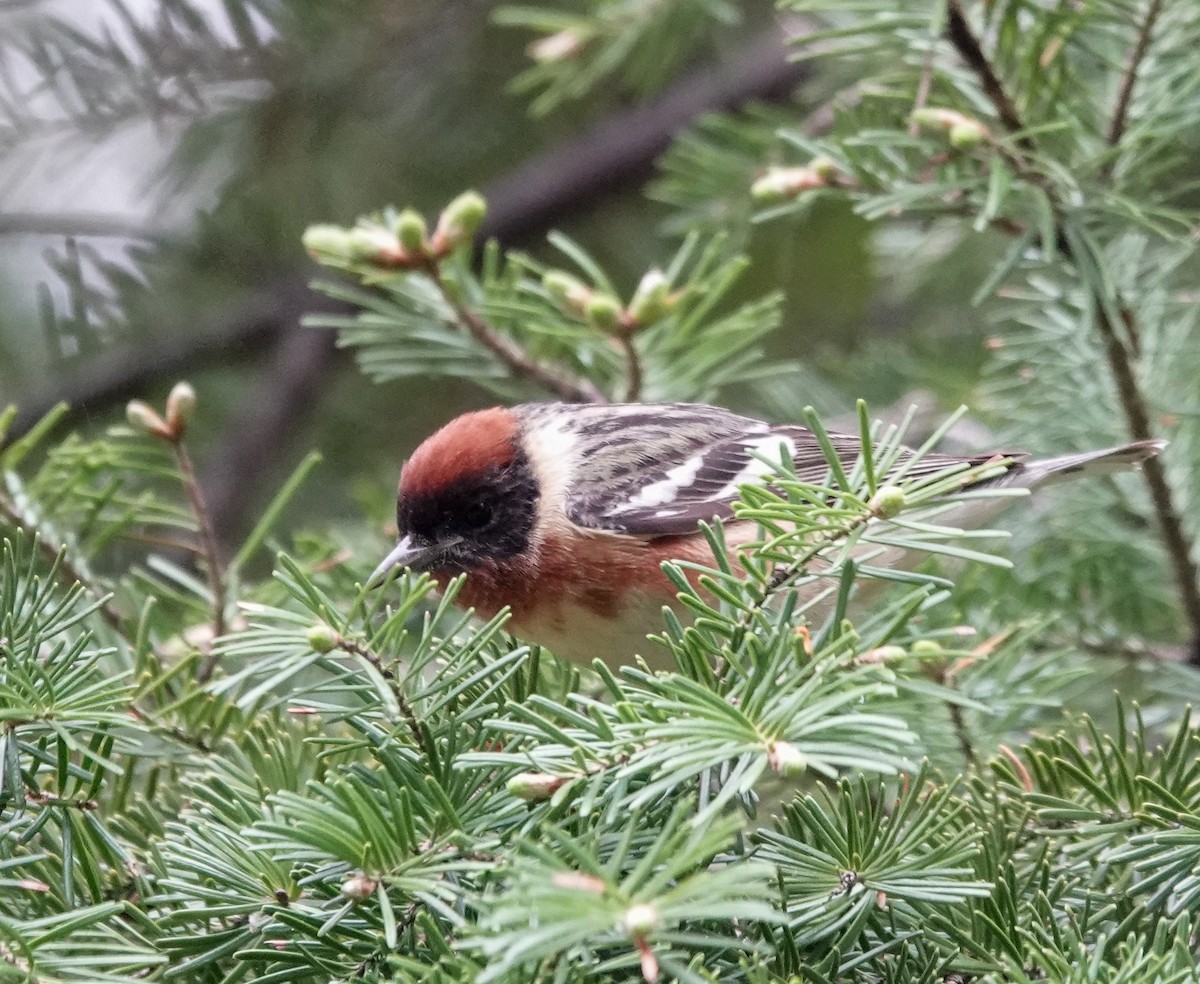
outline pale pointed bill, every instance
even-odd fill
[[[418,543],[412,535],[404,535],[371,574],[367,581],[367,587],[372,588],[378,587],[390,580],[396,572],[405,567],[417,570],[427,569],[430,561],[457,541],[449,541],[430,544]]]

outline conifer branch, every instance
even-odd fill
[[[394,670],[385,664],[380,656],[362,642],[356,639],[338,636],[337,648],[349,654],[360,657],[378,671],[383,678],[389,682],[406,723],[415,742],[431,765],[438,761],[435,750],[429,740],[427,733],[409,700]]]
[[[210,513],[189,455],[182,439],[177,439],[170,442],[177,461],[178,470],[199,528],[201,546],[205,559],[206,573],[212,597],[213,623],[214,637],[224,636],[226,629],[225,611],[227,600],[225,577],[218,544]],[[206,655],[197,673],[197,681],[202,684],[209,680],[216,668],[217,658],[215,650],[210,650]]]
[[[1129,109],[1141,66],[1151,42],[1154,28],[1163,8],[1163,0],[1150,0],[1144,17],[1141,23],[1136,40],[1130,52],[1120,81],[1117,98],[1107,131],[1106,140],[1110,147],[1116,147],[1124,136]]]
[[[627,402],[636,402],[640,399],[642,391],[644,374],[639,353],[630,334],[626,332],[620,332],[616,337],[625,358],[627,379],[627,388],[625,398]]]
[[[111,595],[92,583],[71,560],[65,546],[52,543],[46,536],[44,531],[38,530],[36,541],[44,559],[56,573],[59,583],[68,588],[77,584],[98,603],[98,613],[109,626],[121,635],[125,636],[125,619],[110,602]],[[0,494],[0,515],[9,525],[19,529],[27,529],[27,522],[15,505],[7,496]]]
[[[1192,639],[1191,663],[1200,666],[1200,585],[1191,540],[1184,527],[1160,458],[1151,458],[1144,463],[1142,469]],[[1110,316],[1107,301],[1094,284],[1089,284],[1097,324],[1117,391],[1127,432],[1134,441],[1154,438],[1145,396],[1140,389],[1134,364],[1139,333],[1132,306],[1118,295],[1114,299],[1116,309],[1121,311],[1129,336],[1129,345],[1122,339]],[[959,0],[949,0],[947,35],[965,63],[974,71],[1005,128],[1016,135],[1025,128],[1010,99],[968,22]],[[1158,0],[1153,0],[1126,67],[1117,108],[1109,132],[1119,140],[1124,129],[1129,100],[1158,12]],[[1064,257],[1079,265],[1069,240],[1066,213],[1060,192],[1052,183],[1038,176],[1036,183],[1045,191],[1054,217],[1057,246]],[[1016,142],[1027,153],[1036,149],[1030,137],[1021,135]],[[1033,173],[1030,163],[1024,156],[1016,158],[1026,177]]]
[[[453,310],[461,326],[478,342],[508,367],[515,375],[531,380],[568,403],[603,403],[610,402],[603,392],[590,381],[563,371],[557,371],[539,362],[514,341],[500,333],[481,315],[459,299],[434,260],[426,270],[443,297]]]
[[[995,109],[1000,120],[1009,132],[1015,134],[1021,133],[1025,128],[1013,102],[1010,98],[971,28],[961,4],[960,0],[948,0],[946,34],[951,43],[968,66],[978,77],[985,94]],[[1032,140],[1027,136],[1019,136],[1017,142],[1025,151],[1032,151],[1034,147]]]

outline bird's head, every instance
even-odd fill
[[[450,574],[468,572],[487,562],[510,559],[528,550],[536,521],[539,489],[530,461],[522,448],[518,418],[508,409],[498,408],[461,415],[419,445],[402,469],[397,498],[398,543],[370,577],[369,584],[381,584],[399,567]]]

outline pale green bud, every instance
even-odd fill
[[[872,513],[881,518],[891,518],[899,514],[904,508],[906,504],[906,497],[904,492],[901,488],[891,485],[886,485],[878,488],[875,494],[868,503]]]
[[[591,325],[601,331],[612,333],[621,329],[623,312],[620,303],[609,295],[596,293],[586,303],[585,314],[588,321]]]
[[[324,654],[331,652],[341,643],[341,637],[332,627],[325,623],[318,623],[309,627],[306,631],[306,640],[314,652]]]
[[[659,270],[651,270],[643,276],[634,294],[629,306],[629,314],[639,326],[647,326],[659,321],[669,313],[673,305],[670,293],[670,285],[665,275]]]
[[[764,175],[756,180],[751,187],[751,194],[757,200],[766,202],[787,200],[795,197],[804,191],[826,187],[826,180],[818,173],[810,167],[792,167],[790,168],[772,168]]]
[[[518,798],[531,802],[538,802],[548,800],[568,780],[545,773],[533,772],[523,772],[514,776],[507,781],[506,788],[509,793]]]
[[[571,313],[585,316],[588,303],[595,293],[576,278],[562,271],[552,270],[543,275],[542,286],[555,302]]]
[[[451,201],[440,214],[435,236],[441,249],[452,250],[462,245],[471,239],[482,223],[486,215],[487,207],[485,199],[475,191],[469,191],[461,194]]]
[[[428,235],[427,223],[422,215],[413,209],[404,209],[397,218],[395,225],[397,237],[402,247],[407,253],[418,255],[422,253],[426,246]]]
[[[974,120],[965,120],[952,126],[949,131],[949,140],[952,146],[961,149],[971,149],[986,141],[990,135],[986,127]]]
[[[140,400],[133,400],[128,403],[126,409],[126,419],[131,426],[151,436],[162,438],[170,438],[172,431],[160,415],[148,404]]]
[[[380,227],[358,226],[348,232],[347,239],[347,255],[349,259],[372,262],[378,262],[396,259],[400,253],[399,241],[394,234]]]
[[[305,250],[318,259],[324,256],[343,258],[348,258],[350,254],[349,235],[348,231],[339,226],[328,224],[319,224],[308,227],[301,238]]]
[[[530,57],[539,64],[551,64],[574,58],[581,52],[585,39],[578,31],[568,28],[537,40],[528,46],[527,51]]]
[[[167,425],[176,436],[182,436],[194,414],[197,399],[195,390],[187,381],[181,381],[172,388],[166,403]]]

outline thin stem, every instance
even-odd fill
[[[1151,457],[1142,463],[1141,470],[1148,487],[1164,545],[1179,589],[1184,610],[1192,631],[1193,642],[1189,662],[1200,666],[1200,591],[1197,587],[1198,571],[1192,556],[1191,544],[1174,501],[1161,458]],[[1122,340],[1104,307],[1097,305],[1097,324],[1103,340],[1130,436],[1137,440],[1148,440],[1154,438],[1145,401],[1139,388],[1130,352]]]
[[[1191,663],[1200,666],[1200,587],[1190,539],[1184,528],[1160,459],[1150,458],[1143,464],[1142,473],[1149,489],[1154,510],[1192,636]],[[1104,297],[1093,287],[1092,294],[1109,367],[1115,381],[1127,431],[1134,440],[1153,439],[1146,399],[1139,387],[1134,366],[1139,334],[1133,308],[1119,296],[1114,299],[1130,338],[1128,346],[1109,316]],[[1003,124],[1011,133],[1018,133],[1025,127],[968,23],[959,0],[948,0],[947,36],[967,65],[974,71]],[[1119,140],[1123,134],[1128,107],[1138,70],[1159,11],[1160,0],[1153,0],[1124,73],[1118,105],[1109,133]],[[1068,260],[1076,259],[1066,237],[1066,212],[1057,187],[1037,174],[1035,181],[1046,192],[1055,220],[1055,233],[1060,253]],[[1036,149],[1031,137],[1019,137],[1016,144],[1029,153]],[[1029,160],[1019,156],[1016,161],[1027,175],[1030,171]]]
[[[210,515],[190,457],[182,440],[171,441],[176,458],[178,469],[199,527],[201,543],[212,600],[214,637],[225,635],[226,586],[215,533]],[[197,673],[197,682],[203,684],[210,679],[216,667],[217,657],[214,650],[210,650],[206,655]]]
[[[1163,0],[1150,0],[1135,43],[1129,54],[1119,86],[1117,99],[1109,124],[1106,139],[1110,147],[1116,147],[1124,135],[1128,117],[1129,108],[1138,76],[1138,72],[1151,43],[1153,30],[1163,8]],[[1106,171],[1106,175],[1111,172],[1111,164]]]
[[[404,718],[415,741],[431,765],[438,761],[435,750],[429,740],[428,736],[393,669],[385,664],[380,656],[360,641],[342,637],[336,647],[347,653],[359,656],[370,664],[387,680],[392,684],[392,689]]]
[[[963,709],[959,704],[948,701],[947,706],[952,725],[959,745],[960,752],[968,766],[975,766],[977,762],[977,756],[967,726]]]
[[[985,94],[995,109],[1000,120],[1010,133],[1019,134],[1025,127],[1012,101],[1005,90],[972,30],[959,0],[948,0],[946,32],[948,38],[962,58],[978,77]],[[1027,135],[1017,138],[1017,144],[1028,152],[1035,148],[1032,141]]]
[[[609,402],[604,393],[588,380],[575,377],[565,372],[559,372],[538,362],[513,341],[499,332],[478,313],[461,302],[448,284],[436,262],[432,260],[426,271],[456,315],[460,324],[475,339],[504,363],[515,374],[532,380],[567,402],[603,404]]]
[[[627,385],[626,398],[627,402],[637,402],[641,396],[643,385],[644,375],[638,351],[630,334],[625,331],[616,337],[625,357],[627,370]]]

